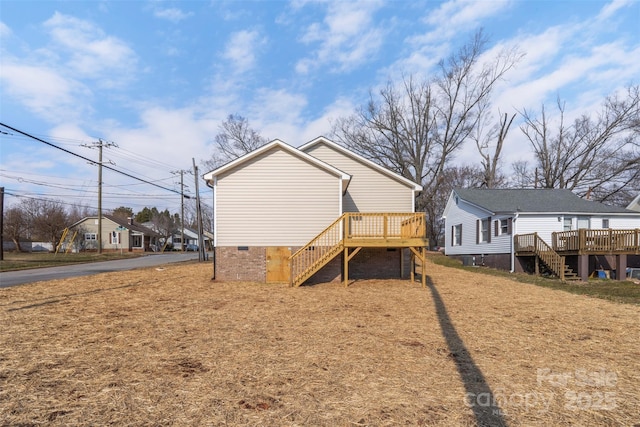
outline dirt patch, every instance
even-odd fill
[[[0,289],[0,425],[301,425],[332,426],[369,425],[632,425],[640,423],[640,348],[638,332],[639,308],[428,264],[428,288],[406,281],[359,281],[346,288],[334,283],[298,288],[250,283],[212,283],[210,264],[199,264],[107,274]]]

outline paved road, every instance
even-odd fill
[[[81,264],[75,264],[63,266],[4,272],[0,272],[0,288],[7,287],[39,281],[45,281],[64,278],[97,274],[98,273],[120,271],[186,261],[198,260],[198,252],[188,252],[185,253],[156,254],[128,259],[107,261]]]

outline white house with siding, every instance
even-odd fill
[[[214,219],[214,275],[217,280],[288,281],[287,262],[292,253],[306,244],[330,225],[345,212],[413,212],[415,192],[421,190],[420,186],[361,157],[324,138],[318,138],[297,149],[279,140],[275,140],[203,176],[213,191]],[[269,272],[280,269],[280,274]]]
[[[454,189],[450,195],[443,216],[445,223],[445,255],[461,258],[463,262],[491,266],[521,272],[524,268],[515,255],[514,236],[534,233],[547,244],[551,245],[554,233],[568,232],[581,229],[592,230],[629,230],[640,229],[640,212],[582,199],[569,190],[557,189]]]

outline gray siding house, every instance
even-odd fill
[[[515,271],[528,271],[538,259],[535,251],[543,252],[554,251],[565,258],[564,266],[571,270],[577,270],[579,277],[584,280],[597,269],[624,271],[628,262],[638,264],[638,232],[640,228],[640,212],[582,199],[569,190],[553,189],[455,189],[450,195],[443,216],[445,223],[445,255],[458,258],[469,264],[483,265]],[[535,247],[531,244],[534,240],[540,244]],[[545,243],[549,248],[540,249]]]

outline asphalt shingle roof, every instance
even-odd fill
[[[622,213],[633,214],[637,213],[621,207],[609,206],[601,203],[582,199],[567,189],[454,189],[455,193],[462,199],[492,212],[499,213],[516,212],[549,213],[591,213],[595,214]]]

